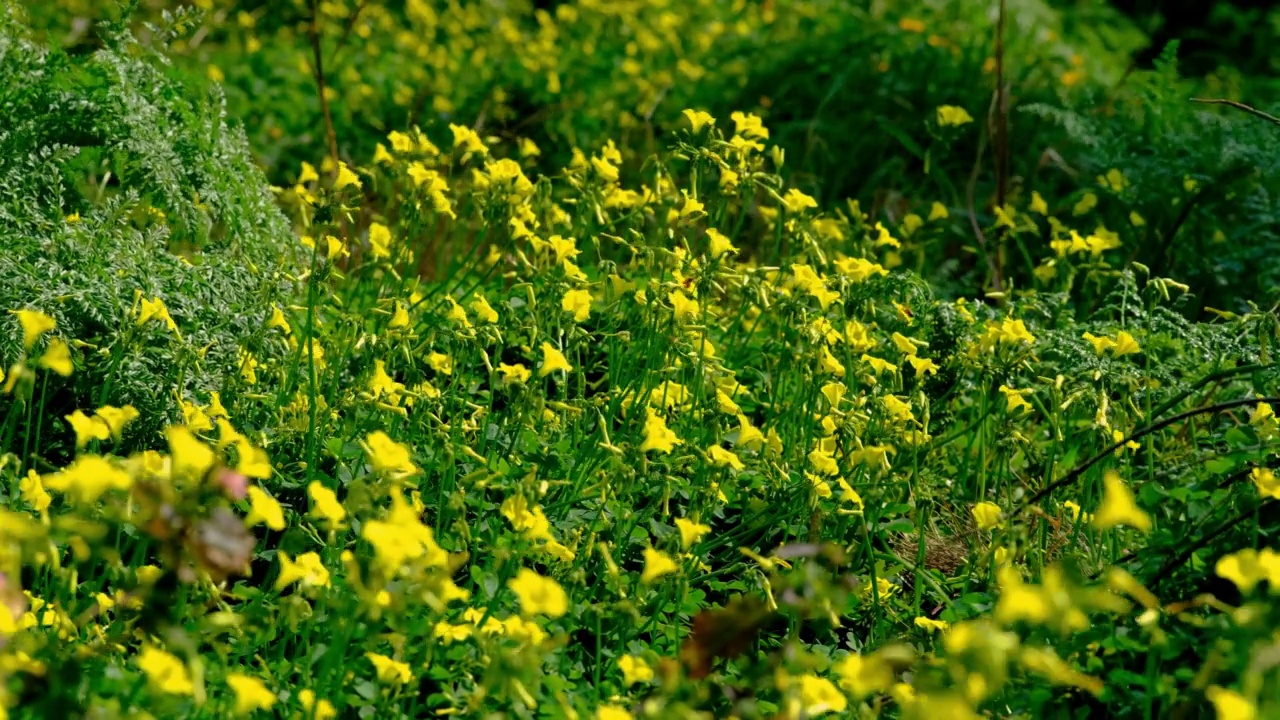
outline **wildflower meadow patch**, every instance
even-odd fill
[[[1280,442],[1280,333],[1267,266],[1233,288],[1221,278],[1275,249],[1270,168],[1280,147],[1258,108],[1172,109],[1186,85],[1170,64],[1141,75],[1136,96],[1116,95],[1111,124],[1090,112],[1141,34],[1117,32],[1116,47],[1089,59],[1054,49],[1077,41],[1069,14],[1037,3],[907,3],[891,12],[843,2],[683,3],[221,2],[127,4],[102,17],[70,0],[41,7],[4,3],[0,30],[0,170],[0,698],[0,717],[599,718],[1269,717],[1280,712],[1276,669]],[[743,94],[811,49],[813,77],[830,77],[835,29],[857,26],[876,47],[848,77],[876,78],[864,110],[886,152],[843,156],[858,178],[812,155],[832,118],[802,102],[810,90],[777,84],[793,106]],[[1028,151],[997,81],[1026,85],[1025,115],[1059,123],[1073,139],[1097,123],[1096,143],[1063,144],[1045,164],[1085,163],[1049,178],[1016,171]],[[1126,154],[1125,137],[1169,148],[1200,124],[1205,140],[1176,157]],[[920,73],[938,65],[968,84],[945,91]],[[1161,101],[1142,124],[1128,113],[1140,96]]]

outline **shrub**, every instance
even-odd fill
[[[82,368],[64,389],[61,382],[41,388],[50,409],[60,414],[79,405],[134,404],[145,414],[139,430],[158,430],[172,404],[173,378],[182,376],[202,391],[218,390],[227,375],[238,372],[241,346],[262,324],[261,310],[282,298],[295,265],[289,228],[251,160],[243,133],[226,122],[220,96],[215,90],[193,103],[183,85],[168,79],[157,67],[162,58],[118,27],[103,28],[104,47],[88,55],[73,56],[35,44],[9,10],[0,29],[0,74],[9,79],[0,100],[0,113],[15,120],[0,131],[0,240],[10,261],[0,265],[0,305],[41,311],[56,318],[62,336],[80,341],[75,350]],[[176,329],[154,322],[140,325],[143,302],[157,299],[167,306]],[[0,336],[0,359],[7,368],[21,353],[21,332],[9,331]],[[170,341],[178,331],[184,335],[186,352]]]

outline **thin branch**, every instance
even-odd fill
[[[1008,97],[1005,78],[1005,44],[1006,0],[1000,0],[997,22],[996,51],[996,70],[997,92],[995,137],[997,207],[1004,208],[1007,198],[1008,152]],[[997,283],[997,290],[1001,289]]]
[[[334,50],[335,55],[342,50],[349,38],[362,12],[368,4],[368,0],[360,0],[359,4],[347,19],[341,36]]]
[[[1011,517],[1017,516],[1056,490],[1074,482],[1093,466],[1129,442],[1156,432],[1181,421],[1198,415],[1214,413],[1238,407],[1260,403],[1280,403],[1280,397],[1258,397],[1231,401],[1194,409],[1183,412],[1137,430],[1131,435],[1120,440],[1074,468],[1062,477],[1046,486],[1012,512]]]
[[[313,69],[321,106],[329,148],[336,172],[339,161],[337,138],[328,101],[326,80],[324,71],[319,26],[318,0],[311,0],[311,13],[309,29],[309,37],[313,52]]]
[[[1237,101],[1226,99],[1214,99],[1192,98],[1191,101],[1196,103],[1209,104],[1226,105],[1232,107],[1268,121],[1280,126],[1280,119],[1274,116]]]
[[[1237,375],[1269,368],[1270,364],[1250,364],[1217,371],[1207,374],[1191,386],[1163,404],[1151,413],[1151,417],[1155,418],[1159,417],[1190,396],[1208,384]]]
[[[1267,498],[1258,505],[1248,508],[1213,531],[1203,536],[1196,542],[1191,544],[1176,556],[1165,563],[1157,572],[1148,584],[1155,585],[1159,583],[1191,557],[1195,552],[1208,546],[1211,542],[1224,534],[1263,508],[1267,507],[1276,501],[1272,498]]]
[[[1001,286],[998,268],[994,260],[987,251],[987,239],[978,222],[976,215],[976,187],[981,170],[983,156],[986,148],[987,132],[979,133],[979,142],[976,156],[966,189],[966,207],[972,230],[987,260],[994,284],[997,289]],[[993,95],[992,102],[992,108],[997,100],[997,95]],[[992,110],[988,110],[988,118],[990,117]]]
[[[1009,101],[1005,70],[1005,34],[1007,10],[1006,0],[999,0],[997,23],[996,52],[996,71],[997,93],[995,121],[995,141],[996,206],[1003,211],[1007,203],[1008,185],[1008,123]],[[994,289],[998,292],[1003,290],[1003,278],[1005,245],[1004,241],[1009,229],[1000,224],[996,232]]]

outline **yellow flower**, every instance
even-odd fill
[[[234,712],[239,715],[245,715],[260,709],[268,709],[274,705],[277,699],[261,680],[241,673],[230,673],[225,680],[235,695],[235,705]]]
[[[1151,529],[1151,520],[1148,514],[1138,507],[1131,492],[1116,472],[1110,469],[1104,476],[1104,497],[1093,519],[1093,526],[1099,530],[1106,530],[1122,525],[1126,525],[1145,533]]]
[[[446,296],[446,300],[449,304],[450,308],[446,314],[446,319],[465,329],[470,329],[472,325],[469,320],[463,307],[460,305],[451,297]]]
[[[1049,211],[1047,203],[1041,195],[1037,192],[1033,190],[1030,208],[1031,212],[1039,214],[1043,216],[1047,216]]]
[[[937,123],[941,126],[959,126],[973,122],[972,116],[968,113],[966,109],[956,106],[944,105],[938,107],[936,112],[937,116]]]
[[[1250,548],[1220,557],[1215,566],[1215,574],[1234,583],[1243,594],[1251,592],[1257,583],[1268,578],[1268,574],[1264,566],[1259,551]],[[1262,551],[1274,556],[1269,549]]]
[[[685,518],[677,518],[675,523],[680,535],[682,548],[687,550],[702,537],[712,530],[710,526],[692,521]]]
[[[946,631],[950,626],[946,621],[936,620],[923,616],[919,616],[914,619],[914,624],[918,627],[930,631]]]
[[[332,720],[337,717],[337,710],[328,700],[322,699],[317,700],[314,691],[310,689],[304,689],[299,692],[298,697],[308,720]]]
[[[861,512],[864,508],[864,503],[859,493],[842,477],[837,477],[837,482],[841,490],[841,500],[850,504],[854,507],[857,512]]]
[[[1082,513],[1081,508],[1076,502],[1069,500],[1063,502],[1063,508],[1071,513],[1073,522],[1083,522],[1087,523],[1091,521],[1092,515],[1088,513]]]
[[[433,627],[433,636],[444,641],[446,645],[465,640],[473,634],[475,628],[471,625],[453,625],[446,621],[441,620]]]
[[[574,368],[568,361],[564,354],[549,343],[544,341],[541,347],[543,354],[543,361],[538,373],[538,377],[545,377],[556,371],[562,370],[566,372],[572,372]]]
[[[354,186],[359,189],[363,186],[358,176],[343,162],[339,162],[337,175],[333,187],[335,191],[343,189],[350,186]]]
[[[103,406],[96,411],[95,418],[104,422],[115,440],[120,440],[124,426],[140,416],[138,410],[129,404],[120,409],[113,406]],[[217,407],[221,407],[217,394],[213,392],[213,401]],[[222,413],[225,415],[225,408]]]
[[[10,311],[16,316],[23,331],[25,350],[30,351],[41,335],[53,330],[56,325],[54,318],[41,312],[29,310]]]
[[[504,382],[526,382],[531,376],[531,372],[522,364],[514,364],[500,363],[497,369],[502,376]]]
[[[619,706],[610,704],[598,706],[596,714],[596,720],[633,720],[633,715],[627,710]]]
[[[309,552],[299,556],[295,559],[291,559],[287,553],[279,550],[278,555],[281,564],[281,568],[275,584],[275,590],[280,590],[296,582],[300,582],[303,587],[328,587],[330,583],[330,574],[323,564],[319,555],[315,552]]]
[[[649,584],[661,577],[678,571],[679,565],[667,555],[648,546],[644,551],[644,568],[641,575],[641,582]]]
[[[1271,469],[1264,467],[1255,467],[1250,472],[1250,477],[1258,489],[1260,494],[1264,497],[1280,498],[1280,480]]]
[[[454,139],[453,147],[456,149],[462,146],[465,150],[465,155],[478,154],[483,156],[488,154],[488,149],[478,134],[472,129],[462,125],[450,124],[450,129],[453,135]]]
[[[1110,338],[1105,336],[1097,336],[1087,332],[1082,335],[1082,338],[1090,343],[1093,347],[1097,355],[1101,356],[1109,349],[1115,348],[1116,342]]]
[[[409,326],[410,320],[406,307],[401,302],[397,301],[394,307],[393,316],[388,327],[393,330],[405,328]],[[286,333],[289,331],[286,328]]]
[[[157,297],[153,300],[141,299],[141,310],[136,325],[141,326],[154,319],[162,322],[168,329],[176,334],[178,331],[176,324],[169,313],[166,306],[161,299]]]
[[[641,452],[652,450],[664,453],[670,453],[676,445],[682,444],[676,433],[668,428],[664,418],[656,413],[652,408],[646,408],[647,417],[644,426],[644,439],[640,447]]]
[[[271,468],[268,456],[265,450],[255,447],[246,439],[242,437],[236,443],[238,457],[236,471],[246,476],[257,479],[268,479],[271,475]]]
[[[625,655],[619,659],[618,665],[624,676],[624,684],[628,686],[640,683],[646,683],[652,681],[655,675],[654,671],[643,659],[633,655]]]
[[[386,520],[374,520],[364,523],[360,536],[374,548],[377,565],[387,574],[394,573],[408,560],[421,558],[426,565],[434,567],[444,567],[448,561],[448,554],[435,542],[432,530],[421,523],[418,511],[408,504],[399,491],[392,492],[392,508]]]
[[[1114,355],[1119,356],[1134,354],[1141,352],[1141,348],[1138,342],[1128,332],[1121,330],[1116,335],[1113,350]]]
[[[297,182],[300,185],[319,180],[319,175],[314,166],[310,162],[302,161],[300,168],[300,173]]]
[[[735,442],[735,446],[746,447],[758,447],[764,443],[765,437],[763,433],[751,423],[750,419],[743,414],[738,414],[739,427],[737,440]]]
[[[196,437],[187,427],[173,426],[164,430],[172,458],[172,474],[178,478],[202,478],[216,459],[213,451]]]
[[[860,359],[871,366],[873,371],[878,375],[885,372],[896,372],[899,367],[883,359],[864,353]]]
[[[669,299],[673,307],[675,319],[678,321],[697,316],[700,312],[699,305],[697,301],[686,296],[683,291],[677,290],[670,295]]]
[[[745,467],[738,456],[734,453],[718,445],[715,445],[708,448],[708,455],[713,465],[719,467],[730,467],[736,470],[741,470]]]
[[[111,435],[110,429],[105,421],[97,416],[92,417],[86,416],[81,410],[77,410],[73,413],[64,417],[70,424],[76,436],[76,450],[82,449],[91,440],[106,441]]]
[[[810,452],[807,457],[808,461],[818,473],[822,475],[835,475],[839,474],[839,467],[831,452],[818,448]]]
[[[366,656],[375,667],[379,681],[392,684],[405,684],[413,678],[410,667],[408,664],[377,653],[367,652]]]
[[[563,616],[568,610],[568,596],[560,585],[554,579],[543,577],[536,572],[527,568],[522,568],[508,584],[509,588],[518,596],[523,616],[530,617],[536,614],[543,614],[553,619]]]
[[[1073,207],[1073,215],[1078,216],[1085,215],[1097,206],[1098,202],[1098,196],[1091,192],[1086,192],[1081,198]]]
[[[89,455],[79,457],[70,465],[60,472],[45,479],[43,484],[49,489],[68,494],[83,504],[92,504],[109,490],[127,490],[133,485],[133,477],[106,459],[98,456]]]
[[[727,253],[736,253],[737,249],[732,243],[729,238],[719,231],[713,228],[709,228],[705,231],[709,241],[709,253],[712,258],[718,258]]]
[[[346,510],[338,500],[335,492],[318,481],[312,481],[308,487],[308,493],[312,502],[311,514],[328,522],[331,528],[336,528],[341,525],[346,516]]]
[[[393,440],[384,431],[376,431],[365,438],[365,455],[376,472],[385,473],[394,478],[403,478],[417,474],[420,469],[413,463],[410,451],[406,446]]]
[[[1255,720],[1257,716],[1257,709],[1256,704],[1234,690],[1226,689],[1215,685],[1206,689],[1205,696],[1214,706],[1217,720]]]
[[[829,348],[823,346],[822,353],[819,363],[819,368],[821,372],[839,377],[844,377],[846,372],[844,365],[830,352]]]
[[[35,470],[31,468],[26,477],[19,482],[19,488],[22,498],[37,512],[44,513],[51,503],[51,497],[45,489],[40,476]]]
[[[574,289],[566,292],[563,297],[561,305],[564,311],[572,313],[576,322],[581,322],[587,319],[590,313],[592,297],[588,291],[580,289]]]
[[[886,395],[882,397],[882,402],[890,417],[894,420],[900,422],[911,422],[915,420],[913,412],[909,402],[901,400],[893,395]]]
[[[251,509],[245,519],[246,526],[252,527],[260,523],[266,524],[271,530],[280,531],[284,529],[286,525],[282,508],[276,500],[258,486],[254,485],[249,487],[247,491]]]
[[[74,369],[69,347],[61,338],[54,338],[50,342],[38,362],[40,366],[50,370],[64,377],[71,375]]]
[[[1030,403],[1026,401],[1024,396],[1032,392],[1030,389],[1017,390],[1004,385],[1000,385],[999,390],[1006,398],[1008,412],[1012,414],[1030,411],[1032,407]]]
[[[769,139],[769,131],[764,126],[761,118],[753,114],[745,114],[739,111],[736,111],[731,114],[731,118],[735,125],[735,133],[747,139]]]
[[[921,377],[927,374],[937,374],[940,368],[935,362],[930,359],[915,356],[907,357],[907,362],[914,368],[917,378]]]
[[[518,150],[521,157],[524,158],[537,157],[541,155],[541,152],[534,141],[528,138],[520,138],[518,142]]]
[[[696,134],[700,133],[703,128],[709,126],[714,126],[715,122],[715,118],[705,111],[686,109],[682,111],[683,116],[688,119],[693,133]]]
[[[913,356],[917,354],[919,349],[913,341],[905,336],[898,332],[894,332],[890,338],[896,348],[902,353],[907,356]]]
[[[152,688],[159,692],[180,695],[192,695],[194,688],[187,667],[175,656],[163,650],[146,645],[136,659],[137,665],[147,677]]]
[[[938,220],[949,218],[949,212],[946,206],[940,202],[935,201],[932,205],[927,220],[932,222]]]
[[[998,574],[1000,589],[1000,595],[993,613],[996,621],[1007,626],[1022,621],[1037,625],[1048,622],[1055,611],[1046,598],[1046,594],[1040,588],[1024,584],[1016,569],[1010,566],[1005,566],[1000,569]]]
[[[1249,422],[1252,425],[1256,425],[1263,424],[1270,420],[1274,419],[1276,416],[1273,409],[1269,403],[1258,403],[1250,415]]]
[[[371,254],[374,258],[390,258],[390,253],[389,245],[392,239],[390,231],[388,227],[380,223],[375,222],[370,225],[368,234]]]
[[[814,717],[830,712],[843,713],[847,707],[847,699],[836,687],[831,681],[812,674],[807,674],[799,677],[799,692],[802,709],[806,717]]]
[[[818,205],[816,199],[806,194],[795,188],[790,188],[783,198],[783,203],[789,213],[799,213],[806,209],[816,208]]]
[[[971,511],[979,530],[990,530],[1000,526],[1002,512],[999,506],[995,503],[984,501],[974,506]]]
[[[437,372],[443,375],[452,375],[453,367],[453,362],[450,356],[434,351],[428,354],[427,359],[428,366]]]
[[[866,657],[852,652],[836,663],[834,670],[840,678],[840,686],[856,700],[886,690],[894,681],[894,674],[891,665],[875,654]]]
[[[471,307],[478,320],[485,323],[496,323],[498,320],[498,314],[483,296],[478,295],[472,300]]]

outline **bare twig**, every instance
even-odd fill
[[[1166,578],[1175,570],[1187,561],[1195,552],[1206,547],[1213,541],[1255,514],[1263,508],[1272,505],[1275,501],[1271,498],[1267,498],[1257,505],[1247,508],[1238,515],[1202,537],[1197,541],[1187,546],[1175,557],[1165,562],[1153,577],[1149,584],[1156,585]]]
[[[343,32],[335,48],[334,53],[336,54],[342,50],[349,38],[362,12],[368,4],[368,0],[360,0],[357,6],[350,16],[348,17],[344,27]]]
[[[997,206],[1003,208],[1007,200],[1008,140],[1007,135],[1008,113],[1008,100],[1005,76],[1005,48],[1006,0],[1000,0],[997,22],[996,47],[996,76],[997,88],[995,140],[997,194],[996,198]]]
[[[1210,414],[1248,405],[1263,403],[1273,404],[1280,403],[1280,397],[1258,397],[1235,400],[1185,411],[1137,430],[1131,435],[1120,440],[1077,466],[1060,478],[1046,486],[1022,504],[1011,513],[1011,517],[1017,516],[1046,497],[1057,489],[1073,483],[1094,465],[1107,457],[1127,443],[1156,432],[1183,420],[1203,414]]]
[[[1008,120],[1009,102],[1005,71],[1005,32],[1007,9],[1005,0],[1000,0],[997,21],[996,54],[996,87],[995,142],[996,206],[1003,211],[1007,202],[1008,188]],[[1009,229],[1000,224],[996,232],[994,289],[998,292],[1003,290],[1003,278],[1005,243],[1004,239]]]
[[[309,31],[309,37],[313,52],[313,70],[323,116],[329,149],[336,173],[339,160],[338,144],[327,95],[327,88],[324,70],[319,25],[318,0],[311,0],[311,13]]]
[[[966,207],[972,230],[987,259],[988,265],[995,285],[998,289],[1000,285],[999,271],[995,260],[987,250],[987,239],[981,228],[976,216],[975,196],[977,183],[981,170],[982,161],[986,145],[987,133],[983,132],[979,136],[979,142],[978,149],[966,189]],[[993,95],[992,104],[996,102],[997,95]]]
[[[1280,119],[1274,116],[1239,102],[1227,99],[1213,99],[1191,98],[1192,102],[1207,104],[1227,105],[1266,120],[1280,126]]]

